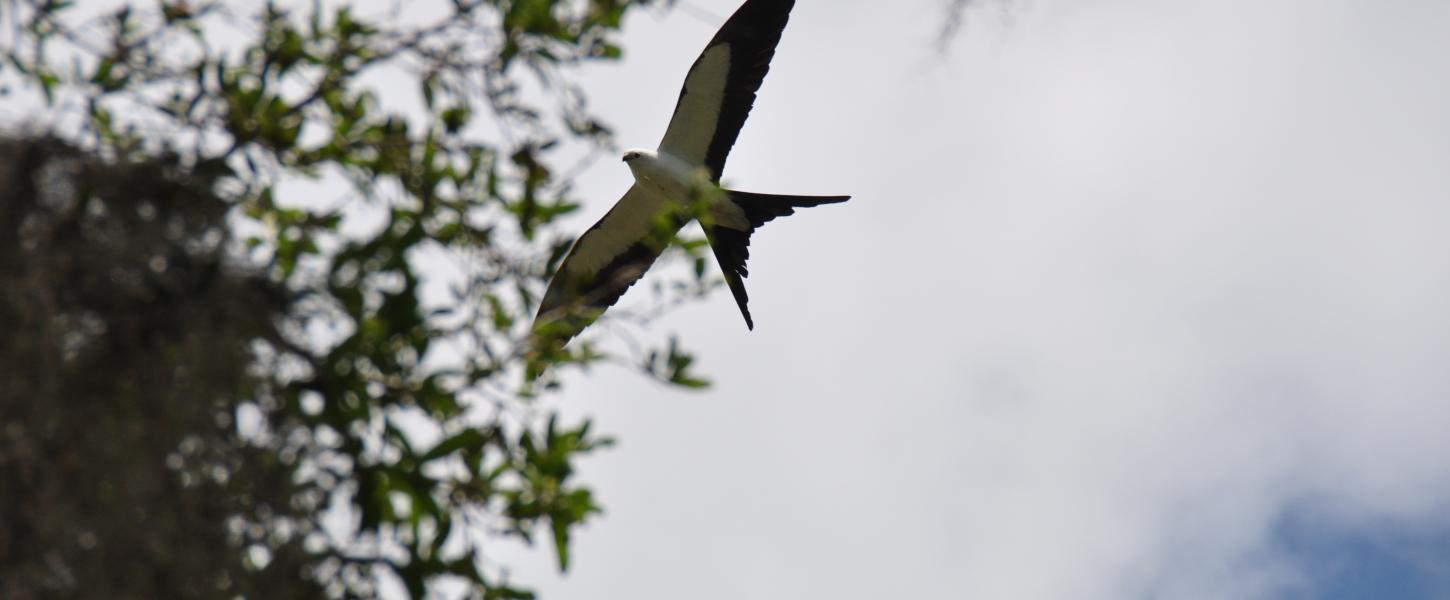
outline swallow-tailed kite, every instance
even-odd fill
[[[846,201],[850,196],[795,196],[751,193],[719,188],[719,181],[727,157],[749,113],[794,4],[794,0],[747,0],[724,24],[689,70],[672,118],[657,150],[628,150],[623,157],[636,181],[614,207],[575,242],[546,289],[535,319],[536,332],[541,324],[579,318],[574,325],[554,334],[560,344],[620,298],[623,293],[641,277],[663,251],[671,236],[698,214],[707,237],[748,328],[753,329],[744,283],[750,235],[765,222],[795,213],[793,209]],[[686,207],[703,201],[704,210],[693,212]]]

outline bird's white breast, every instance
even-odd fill
[[[628,164],[638,184],[681,203],[698,193],[701,186],[710,184],[708,172],[704,167],[692,164],[666,153],[649,153],[642,156]]]
[[[743,230],[748,229],[748,222],[739,207],[735,206],[712,180],[708,169],[664,152],[644,154],[629,165],[638,185],[652,195],[662,200],[680,205],[693,201],[704,201],[708,204],[717,224]]]

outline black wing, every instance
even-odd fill
[[[683,223],[666,212],[668,208],[633,186],[611,210],[575,242],[547,287],[534,320],[534,331],[552,339],[560,347],[618,301],[625,291],[641,278],[667,246],[672,235]],[[665,224],[660,219],[673,219]]]
[[[714,182],[719,180],[729,153],[750,111],[795,2],[791,0],[747,0],[726,22],[709,43],[689,71],[673,116],[659,149],[674,156],[709,168]]]

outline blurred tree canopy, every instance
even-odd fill
[[[608,360],[632,362],[646,375],[683,387],[705,386],[676,341],[614,359],[587,336],[565,350],[528,358],[550,367],[537,382],[523,379],[532,307],[569,243],[555,220],[576,209],[562,160],[610,148],[609,129],[589,113],[569,70],[585,61],[617,59],[620,20],[650,0],[453,0],[366,15],[346,2],[257,3],[225,0],[88,1],[18,0],[0,4],[0,92],[13,107],[31,95],[54,134],[0,143],[0,323],[10,331],[0,347],[0,591],[3,598],[372,597],[389,584],[413,597],[530,598],[485,551],[505,541],[544,539],[567,570],[571,532],[601,510],[589,488],[574,477],[577,460],[610,443],[584,422],[568,424],[536,396],[560,385],[559,372]],[[715,288],[698,260],[689,274],[656,286],[657,310]],[[388,93],[416,98],[417,110],[388,107]],[[677,253],[700,260],[700,244],[682,244]],[[333,200],[316,190],[350,190]]]

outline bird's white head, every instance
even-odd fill
[[[658,168],[657,154],[653,151],[642,149],[630,149],[624,153],[623,160],[638,181],[656,179]]]
[[[655,153],[653,151],[642,149],[630,149],[625,152],[623,156],[623,162],[630,163],[642,158],[653,158]]]

